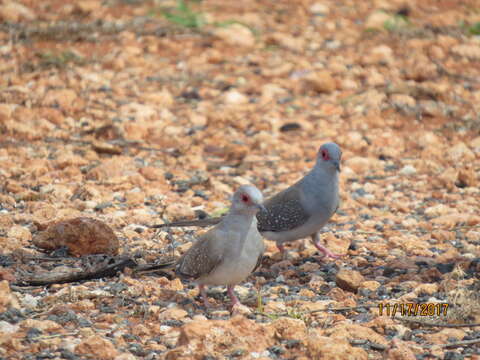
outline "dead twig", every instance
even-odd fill
[[[70,333],[66,333],[47,335],[43,335],[36,337],[33,338],[34,341],[37,341],[50,339],[58,337],[70,336],[74,336],[78,335],[78,332],[68,332]]]
[[[378,305],[376,304],[365,304],[367,305],[362,305],[349,307],[333,308],[318,309],[307,312],[309,314],[320,312],[332,311],[336,312],[349,311],[354,311],[362,309],[369,309],[374,307],[378,307]]]
[[[439,73],[445,75],[454,79],[462,80],[472,82],[478,83],[479,82],[478,78],[467,76],[460,74],[453,73],[449,71],[441,64],[437,61],[430,59],[437,67]]]
[[[428,322],[420,320],[411,319],[407,318],[399,317],[395,319],[397,319],[404,322],[418,324],[424,326],[432,327],[451,328],[461,328],[476,327],[480,326],[480,323],[465,324],[452,324],[442,323]]]
[[[370,309],[370,308],[378,306],[379,305],[373,304],[365,304],[367,305],[362,305],[349,307],[333,308],[329,308],[312,310],[298,313],[300,315],[315,314],[313,313],[324,312],[332,311],[334,312],[351,311],[355,311],[361,309]],[[254,313],[264,316],[268,317],[273,316],[290,316],[291,312],[274,313],[270,314],[264,312],[258,311]]]
[[[13,285],[20,286],[41,286],[64,283],[68,283],[80,281],[99,279],[99,278],[115,276],[126,268],[136,268],[137,264],[134,260],[128,257],[123,257],[125,258],[113,259],[113,262],[110,261],[95,267],[92,269],[88,269],[84,271],[79,271],[67,273],[55,273],[47,272],[38,274],[30,277],[22,279]]]
[[[8,33],[13,40],[34,40],[38,39],[43,40],[66,41],[97,41],[99,35],[107,36],[117,34],[124,31],[131,31],[141,35],[151,35],[161,37],[173,34],[179,34],[194,33],[184,28],[172,26],[171,24],[146,17],[137,17],[122,23],[102,21],[84,23],[73,21],[60,21],[53,23],[39,22],[32,24],[10,23],[4,23],[0,24],[0,32]]]
[[[476,338],[478,339],[465,340],[444,344],[440,347],[445,348],[449,348],[461,346],[474,344],[476,343],[480,343],[480,338]]]

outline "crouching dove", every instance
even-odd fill
[[[222,217],[220,222],[214,227],[202,235],[175,264],[175,272],[181,278],[194,280],[198,285],[205,307],[209,307],[205,287],[207,285],[226,285],[233,306],[241,304],[234,293],[234,287],[248,277],[260,264],[264,250],[263,240],[257,229],[257,221],[255,216],[258,211],[264,209],[263,203],[263,196],[255,186],[243,185],[234,193],[230,210],[226,216]],[[166,266],[154,266],[141,271],[163,268]]]
[[[258,231],[267,239],[275,241],[280,251],[284,251],[284,243],[296,240],[310,236],[316,248],[326,257],[337,258],[341,256],[332,252],[320,243],[319,231],[328,221],[338,208],[339,204],[339,181],[340,163],[342,153],[340,147],[335,143],[331,142],[324,144],[319,148],[315,165],[312,170],[296,183],[283,191],[268,199],[263,203],[266,209],[257,213]],[[218,223],[223,217],[198,220],[186,221],[180,221],[168,224],[155,225],[152,227],[193,226],[208,226]]]

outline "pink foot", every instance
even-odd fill
[[[237,306],[241,305],[240,301],[239,301],[234,292],[234,286],[228,286],[227,288],[227,292],[231,300],[232,306],[232,308],[236,306]]]
[[[207,308],[207,309],[211,307],[208,301],[208,298],[206,292],[205,285],[201,284],[203,285],[199,285],[199,291],[201,295],[205,308]]]
[[[342,257],[345,255],[339,254],[337,254],[332,252],[327,248],[317,242],[314,242],[315,247],[323,254],[322,258],[324,257],[328,258],[337,259]]]
[[[282,261],[283,260],[285,260],[287,258],[288,254],[287,250],[285,248],[282,244],[277,243],[276,245],[280,253]]]
[[[285,253],[285,248],[282,244],[276,243],[276,245],[279,251],[283,254]]]

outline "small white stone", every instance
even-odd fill
[[[23,306],[24,306],[27,308],[36,308],[38,305],[38,299],[35,297],[29,294],[25,294],[25,295],[21,301]]]
[[[401,169],[399,173],[402,175],[406,175],[407,176],[415,174],[418,171],[411,165],[406,165]]]
[[[238,24],[234,24],[230,26],[218,28],[213,31],[214,35],[232,46],[251,47],[255,46],[255,38],[252,32],[248,27]]]
[[[5,321],[0,321],[0,333],[7,334],[14,333],[18,331],[19,327],[19,325],[13,325]]]
[[[227,104],[235,105],[244,104],[248,103],[248,97],[236,90],[231,90],[224,94],[224,102]]]
[[[86,210],[87,209],[93,209],[99,204],[95,201],[91,200],[88,200],[84,202]]]
[[[161,325],[160,327],[160,331],[164,333],[165,333],[171,330],[172,328],[171,326],[165,325]]]
[[[241,299],[242,298],[247,297],[249,293],[249,289],[243,286],[238,286],[238,284],[235,288],[235,291]]]
[[[312,4],[309,9],[312,14],[317,15],[324,15],[329,13],[329,7],[325,4],[319,2],[315,2],[317,3]]]
[[[254,352],[250,353],[251,357],[255,359],[262,358],[268,358],[270,357],[270,353],[266,350],[262,352]]]

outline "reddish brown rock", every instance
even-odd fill
[[[368,360],[368,355],[363,349],[351,346],[347,339],[336,338],[334,339],[325,336],[321,336],[318,331],[313,331],[308,335],[307,346],[307,350],[308,354],[311,359],[340,360]]]
[[[319,93],[330,93],[337,89],[337,84],[333,76],[327,71],[322,71],[320,72],[315,72],[308,74],[305,78],[305,83],[306,87],[311,89]]]
[[[12,271],[9,269],[2,267],[0,267],[0,281],[3,280],[5,280],[11,282],[15,281],[16,279]]]
[[[361,285],[360,284],[360,288],[365,289],[372,291],[372,292],[377,290],[381,285],[379,282],[370,280],[366,280],[368,281],[363,281]]]
[[[447,339],[451,339],[462,340],[465,335],[466,334],[464,330],[460,329],[451,328],[445,328],[438,332],[424,335],[425,340],[433,344],[444,344],[448,342],[449,340]]]
[[[304,48],[304,42],[303,38],[291,36],[290,34],[281,32],[277,32],[269,35],[266,40],[267,44],[277,45],[286,49],[299,52]]]
[[[355,339],[359,340],[360,339],[367,340],[373,343],[379,344],[384,346],[388,346],[388,341],[381,335],[372,329],[368,327],[355,324],[342,323],[326,330],[325,334],[336,340],[339,339],[346,339],[350,340]]]
[[[53,90],[50,90],[46,95],[43,101],[43,105],[47,107],[58,107],[66,111],[70,111],[78,109],[80,106],[77,96],[76,92],[70,89],[57,89]]]
[[[165,171],[159,168],[155,167],[147,166],[148,167],[144,167],[139,170],[140,174],[150,181],[160,181],[164,180],[164,177]]]
[[[113,231],[104,223],[96,219],[83,217],[56,222],[52,224],[44,231],[34,236],[33,243],[40,248],[51,251],[63,246],[67,247],[70,253],[75,256],[91,254],[105,254],[114,255],[118,254],[119,242]]]
[[[302,320],[285,317],[281,317],[270,324],[268,327],[271,327],[275,332],[276,338],[280,339],[295,340],[299,340],[303,341],[305,338],[307,329],[305,324]]]
[[[92,335],[85,340],[78,344],[75,348],[75,353],[82,355],[88,355],[94,358],[99,359],[105,360],[114,359],[118,353],[115,347],[111,342],[100,336],[96,335]]]
[[[409,344],[403,341],[397,340],[399,339],[394,339],[392,348],[388,350],[387,354],[387,358],[389,359],[396,360],[414,360],[416,359],[415,355],[410,348]]]
[[[62,329],[62,326],[54,321],[50,320],[41,320],[31,319],[27,319],[23,321],[18,324],[23,328],[27,329],[31,328],[35,328],[45,332],[49,332],[58,331]]]
[[[214,32],[214,35],[228,44],[233,46],[237,46],[249,48],[255,46],[255,38],[250,29],[247,27],[240,24],[233,24],[227,27],[217,27]]]
[[[348,291],[356,292],[360,286],[364,281],[364,277],[357,271],[353,270],[343,269],[337,273],[336,278],[336,284],[341,288]]]
[[[18,300],[15,295],[11,293],[11,292],[9,284],[7,280],[2,280],[4,281],[0,281],[0,313],[5,311],[10,307],[19,308],[19,305]]]
[[[11,1],[4,1],[0,7],[0,19],[7,22],[11,22],[15,23],[21,20],[31,21],[35,19],[35,13],[30,9],[19,2]]]
[[[476,175],[474,169],[471,167],[466,167],[459,170],[457,177],[456,185],[460,187],[471,187],[476,186],[477,181],[476,179]]]
[[[131,158],[124,156],[116,156],[113,158],[107,159],[103,161],[100,165],[91,169],[87,174],[87,178],[90,180],[109,181],[118,181],[122,179],[132,172],[136,172],[137,170]]]
[[[182,326],[179,340],[177,346],[184,351],[183,356],[190,356],[196,359],[208,355],[221,358],[236,348],[241,348],[249,351],[262,352],[274,343],[273,330],[267,327],[261,325],[240,315],[227,320],[216,320],[206,321],[201,319],[192,321]]]
[[[166,320],[168,319],[181,320],[188,316],[188,312],[180,308],[176,307],[172,308],[170,308],[160,313],[158,317],[159,320]]]

